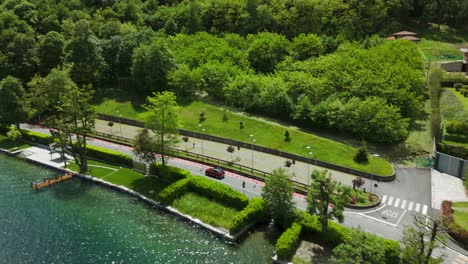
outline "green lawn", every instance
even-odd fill
[[[239,211],[233,208],[227,206],[194,193],[190,192],[177,199],[173,201],[172,206],[176,208],[183,213],[199,219],[204,222],[214,226],[221,227],[228,229],[230,228],[232,219]]]
[[[10,140],[7,136],[1,135],[0,136],[0,148],[6,149],[11,151],[16,150],[23,149],[31,147],[32,146],[20,140],[17,140],[16,143]]]
[[[430,61],[442,61],[459,60],[463,59],[463,55],[460,51],[458,46],[455,44],[440,41],[425,39],[427,38],[422,38],[418,45],[421,49],[426,57]]]
[[[356,148],[308,133],[302,132],[299,128],[285,126],[272,122],[238,113],[227,111],[228,122],[223,121],[223,108],[199,101],[196,101],[185,105],[180,108],[179,113],[181,124],[181,128],[194,131],[199,131],[199,119],[200,113],[204,112],[206,120],[202,123],[205,133],[246,142],[250,142],[249,134],[253,134],[256,140],[256,144],[270,148],[277,149],[307,157],[309,151],[305,146],[310,146],[313,153],[312,157],[321,160],[369,172],[374,172],[380,175],[390,176],[392,172],[392,166],[385,160],[381,158],[371,159],[369,163],[365,164],[356,163],[353,158],[357,150]],[[113,115],[121,114],[124,117],[132,119],[141,119],[141,109],[130,102],[113,99],[103,99],[96,106],[97,112]],[[284,142],[284,134],[287,129],[290,132],[291,142]],[[244,125],[244,129],[240,130],[240,122],[242,121]]]
[[[145,177],[144,174],[134,171],[133,169],[116,166],[92,160],[89,160],[88,166],[90,171],[86,174],[99,178],[117,185],[122,185],[130,189],[132,189],[152,199],[157,200],[157,196],[161,190],[168,186],[170,183],[154,177]],[[70,163],[68,168],[73,171],[78,171],[78,166],[74,163]],[[97,166],[103,166],[101,167],[95,167]]]
[[[451,90],[456,97],[463,105],[465,110],[468,110],[468,97],[464,97],[461,93],[456,91],[455,89],[451,89]]]
[[[468,202],[456,202],[452,204],[452,209],[453,207],[454,212],[453,216],[455,221],[458,225],[466,230],[468,230]]]

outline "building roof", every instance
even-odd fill
[[[394,36],[413,36],[417,35],[417,33],[406,31],[403,31],[399,32],[392,34]]]
[[[464,53],[468,52],[468,47],[464,48],[460,48],[461,53],[462,52],[466,52]]]
[[[385,39],[389,40],[393,40],[397,39],[393,36],[390,36]]]

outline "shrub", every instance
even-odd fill
[[[299,210],[295,210],[296,218],[296,222],[301,224],[303,228],[303,231],[310,234],[319,233],[321,230],[321,224],[316,215],[311,215],[310,213],[303,211]]]
[[[291,227],[286,230],[278,239],[276,243],[276,252],[278,256],[279,259],[285,260],[289,260],[294,254],[297,248],[300,238],[302,230],[302,226],[301,225],[297,223],[293,223]]]
[[[336,246],[344,241],[346,237],[350,234],[351,230],[351,229],[347,228],[329,220],[328,227],[323,233],[322,231],[321,235],[322,239],[327,243],[333,246]]]
[[[367,147],[364,143],[358,150],[358,151],[355,156],[354,159],[357,163],[367,163],[368,161],[368,152]]]
[[[25,130],[21,130],[22,136],[23,134],[23,139],[28,141],[37,143],[45,145],[49,145],[49,144],[53,143],[53,138],[49,135],[33,131]]]
[[[437,150],[443,153],[454,156],[459,157],[464,159],[468,159],[468,148],[463,146],[458,146],[452,145],[445,143],[439,143],[437,146]]]
[[[190,183],[190,177],[187,178],[182,180],[180,180],[175,182],[170,185],[162,190],[159,194],[158,197],[161,202],[165,204],[171,204],[174,199],[181,196],[185,193],[189,191]]]
[[[133,160],[131,156],[115,151],[102,148],[94,146],[87,145],[87,155],[90,157],[103,161],[111,163],[123,165],[129,167],[133,167]]]
[[[285,138],[284,141],[286,142],[290,142],[291,141],[290,134],[290,133],[287,129],[285,132],[285,136],[284,134]]]
[[[442,202],[441,208],[442,214],[442,218],[444,222],[448,227],[449,225],[449,229],[448,233],[456,240],[461,243],[462,243],[465,248],[468,248],[468,230],[466,230],[461,227],[457,224],[455,222],[453,216],[452,201],[446,201],[446,200]]]
[[[467,134],[468,132],[468,122],[464,121],[448,121],[446,125],[446,129],[447,133],[452,134]]]
[[[399,242],[397,241],[387,239],[379,238],[382,242],[384,244],[385,252],[385,263],[388,264],[396,264],[400,263],[400,258],[401,248]]]
[[[162,164],[158,163],[152,163],[150,166],[150,174],[158,176],[158,177],[169,181],[172,182],[184,179],[190,175],[190,172],[186,170],[175,167],[169,166],[162,166]]]
[[[229,230],[231,234],[237,233],[238,232],[247,225],[251,223],[265,222],[268,218],[268,214],[265,205],[265,201],[260,198],[253,198],[249,201],[248,205],[233,218],[231,226]]]
[[[190,189],[191,191],[226,204],[233,207],[237,209],[243,209],[248,203],[248,199],[245,195],[240,192],[235,190],[228,186],[211,180],[203,177],[197,176],[190,176]]]
[[[461,83],[454,83],[454,89],[455,87],[456,91],[459,91],[463,86],[463,84]]]

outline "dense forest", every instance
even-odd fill
[[[92,86],[98,90],[104,87],[117,87],[130,93],[149,94],[154,91],[173,90],[178,96],[191,97],[201,94],[207,94],[228,106],[235,106],[248,111],[302,122],[304,126],[336,129],[369,141],[390,143],[399,142],[405,139],[417,120],[423,117],[423,101],[424,91],[423,58],[416,44],[406,41],[386,41],[380,37],[400,28],[409,18],[457,26],[466,21],[468,14],[468,2],[459,0],[440,1],[430,0],[330,0],[326,1],[310,0],[281,1],[249,0],[142,1],[86,0],[8,0],[0,2],[0,110],[3,114],[0,123],[17,123],[47,110],[59,100],[60,91],[65,87]]]

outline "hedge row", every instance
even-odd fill
[[[301,210],[295,210],[296,218],[296,222],[301,224],[305,233],[313,234],[318,233],[321,231],[321,224],[317,216]]]
[[[437,144],[437,150],[443,153],[454,156],[459,157],[464,159],[468,159],[468,148],[463,146],[457,146],[448,144],[444,142]]]
[[[22,137],[25,140],[32,142],[34,142],[45,145],[49,145],[49,144],[53,143],[53,138],[49,135],[33,131],[21,129]]]
[[[449,232],[448,232],[452,237],[463,245],[465,249],[468,249],[468,230],[466,230],[461,227],[457,224],[455,222],[453,216],[452,201],[443,201],[441,207],[442,214],[443,216],[443,220],[446,225],[449,226]]]
[[[443,138],[445,141],[449,141],[463,143],[468,143],[468,134],[445,134]]]
[[[158,163],[152,163],[150,166],[150,174],[158,176],[158,177],[169,181],[172,182],[184,179],[190,175],[190,172],[186,170],[175,167],[169,166],[162,166],[162,164]]]
[[[197,193],[205,197],[213,199],[232,207],[241,210],[247,206],[248,202],[248,198],[243,194],[223,184],[198,176],[189,176],[185,179],[177,181],[164,189],[159,195],[159,199],[166,204],[170,204],[176,198],[182,196],[185,192],[189,191]]]
[[[278,239],[276,243],[276,252],[279,259],[285,260],[289,260],[294,254],[296,250],[301,237],[302,229],[302,225],[298,223],[294,222]]]
[[[265,205],[266,205],[264,200],[260,198],[253,198],[249,200],[248,205],[233,218],[232,221],[231,226],[229,230],[232,235],[238,232],[247,225],[252,223],[265,222],[268,218],[268,213]]]
[[[115,151],[102,148],[94,146],[87,145],[87,156],[92,157],[99,160],[116,164],[120,164],[129,167],[133,167],[133,160],[131,156]]]
[[[468,132],[468,122],[464,121],[448,121],[446,125],[446,129],[447,133],[452,134],[467,134]]]

